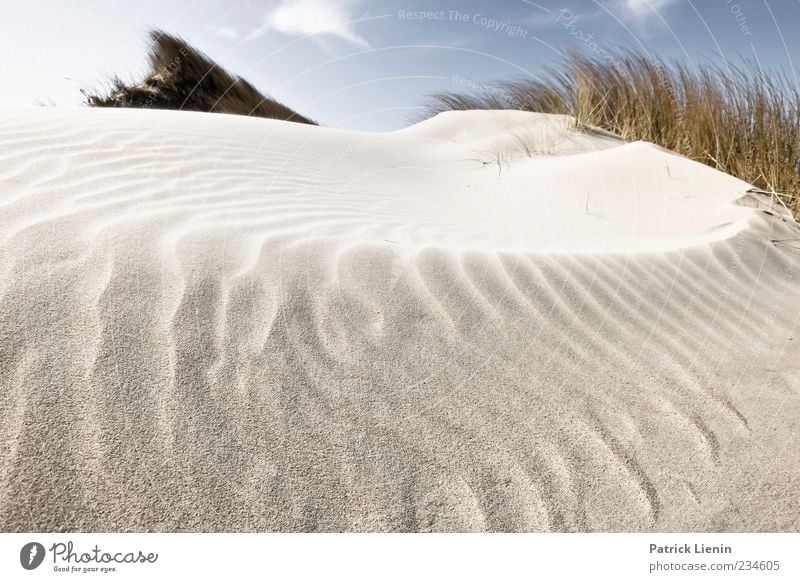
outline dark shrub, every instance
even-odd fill
[[[183,110],[224,113],[263,117],[309,124],[316,123],[280,103],[262,94],[247,81],[227,72],[208,57],[181,39],[158,30],[150,32],[151,43],[150,56],[150,72],[144,80],[135,84],[127,84],[115,76],[109,94],[104,95],[86,93],[88,104],[95,107],[124,107]]]

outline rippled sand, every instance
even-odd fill
[[[565,118],[513,112],[452,112],[396,133],[365,134],[258,119],[181,112],[37,109],[0,111],[0,504],[1,531],[317,531],[794,531],[798,530],[800,381],[800,233],[784,214],[740,181],[643,143],[626,144],[609,135],[573,132]]]

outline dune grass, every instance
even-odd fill
[[[228,72],[203,53],[182,39],[157,29],[150,32],[150,71],[143,80],[133,83],[126,82],[116,77],[111,80],[109,89],[104,93],[84,91],[87,104],[94,107],[124,107],[183,110],[224,113],[262,117],[311,124],[315,122],[260,92],[246,80]]]
[[[436,94],[431,97],[428,110],[430,114],[453,109],[512,109],[573,115],[578,127],[593,126],[611,131],[629,140],[644,140],[655,143],[742,179],[774,195],[793,212],[795,217],[800,217],[800,87],[795,79],[783,74],[764,70],[751,61],[743,61],[741,65],[703,63],[699,65],[668,62],[636,53],[623,52],[601,59],[575,53],[537,79],[524,78],[504,82],[469,92]]]

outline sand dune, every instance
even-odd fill
[[[625,143],[610,135],[573,132],[567,118],[518,112],[452,112],[395,133],[365,134],[269,120],[185,112],[35,109],[0,112],[0,419],[0,526],[2,530],[243,531],[794,531],[798,530],[800,376],[798,227],[740,181],[645,143]]]

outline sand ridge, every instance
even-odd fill
[[[0,519],[3,531],[509,531],[796,530],[798,377],[796,248],[770,241],[797,239],[797,228],[782,215],[737,204],[750,185],[652,146],[572,131],[564,118],[516,112],[449,113],[399,132],[368,134],[222,115],[175,112],[39,109],[0,112],[0,370]],[[531,152],[509,133],[509,127],[522,129]]]

